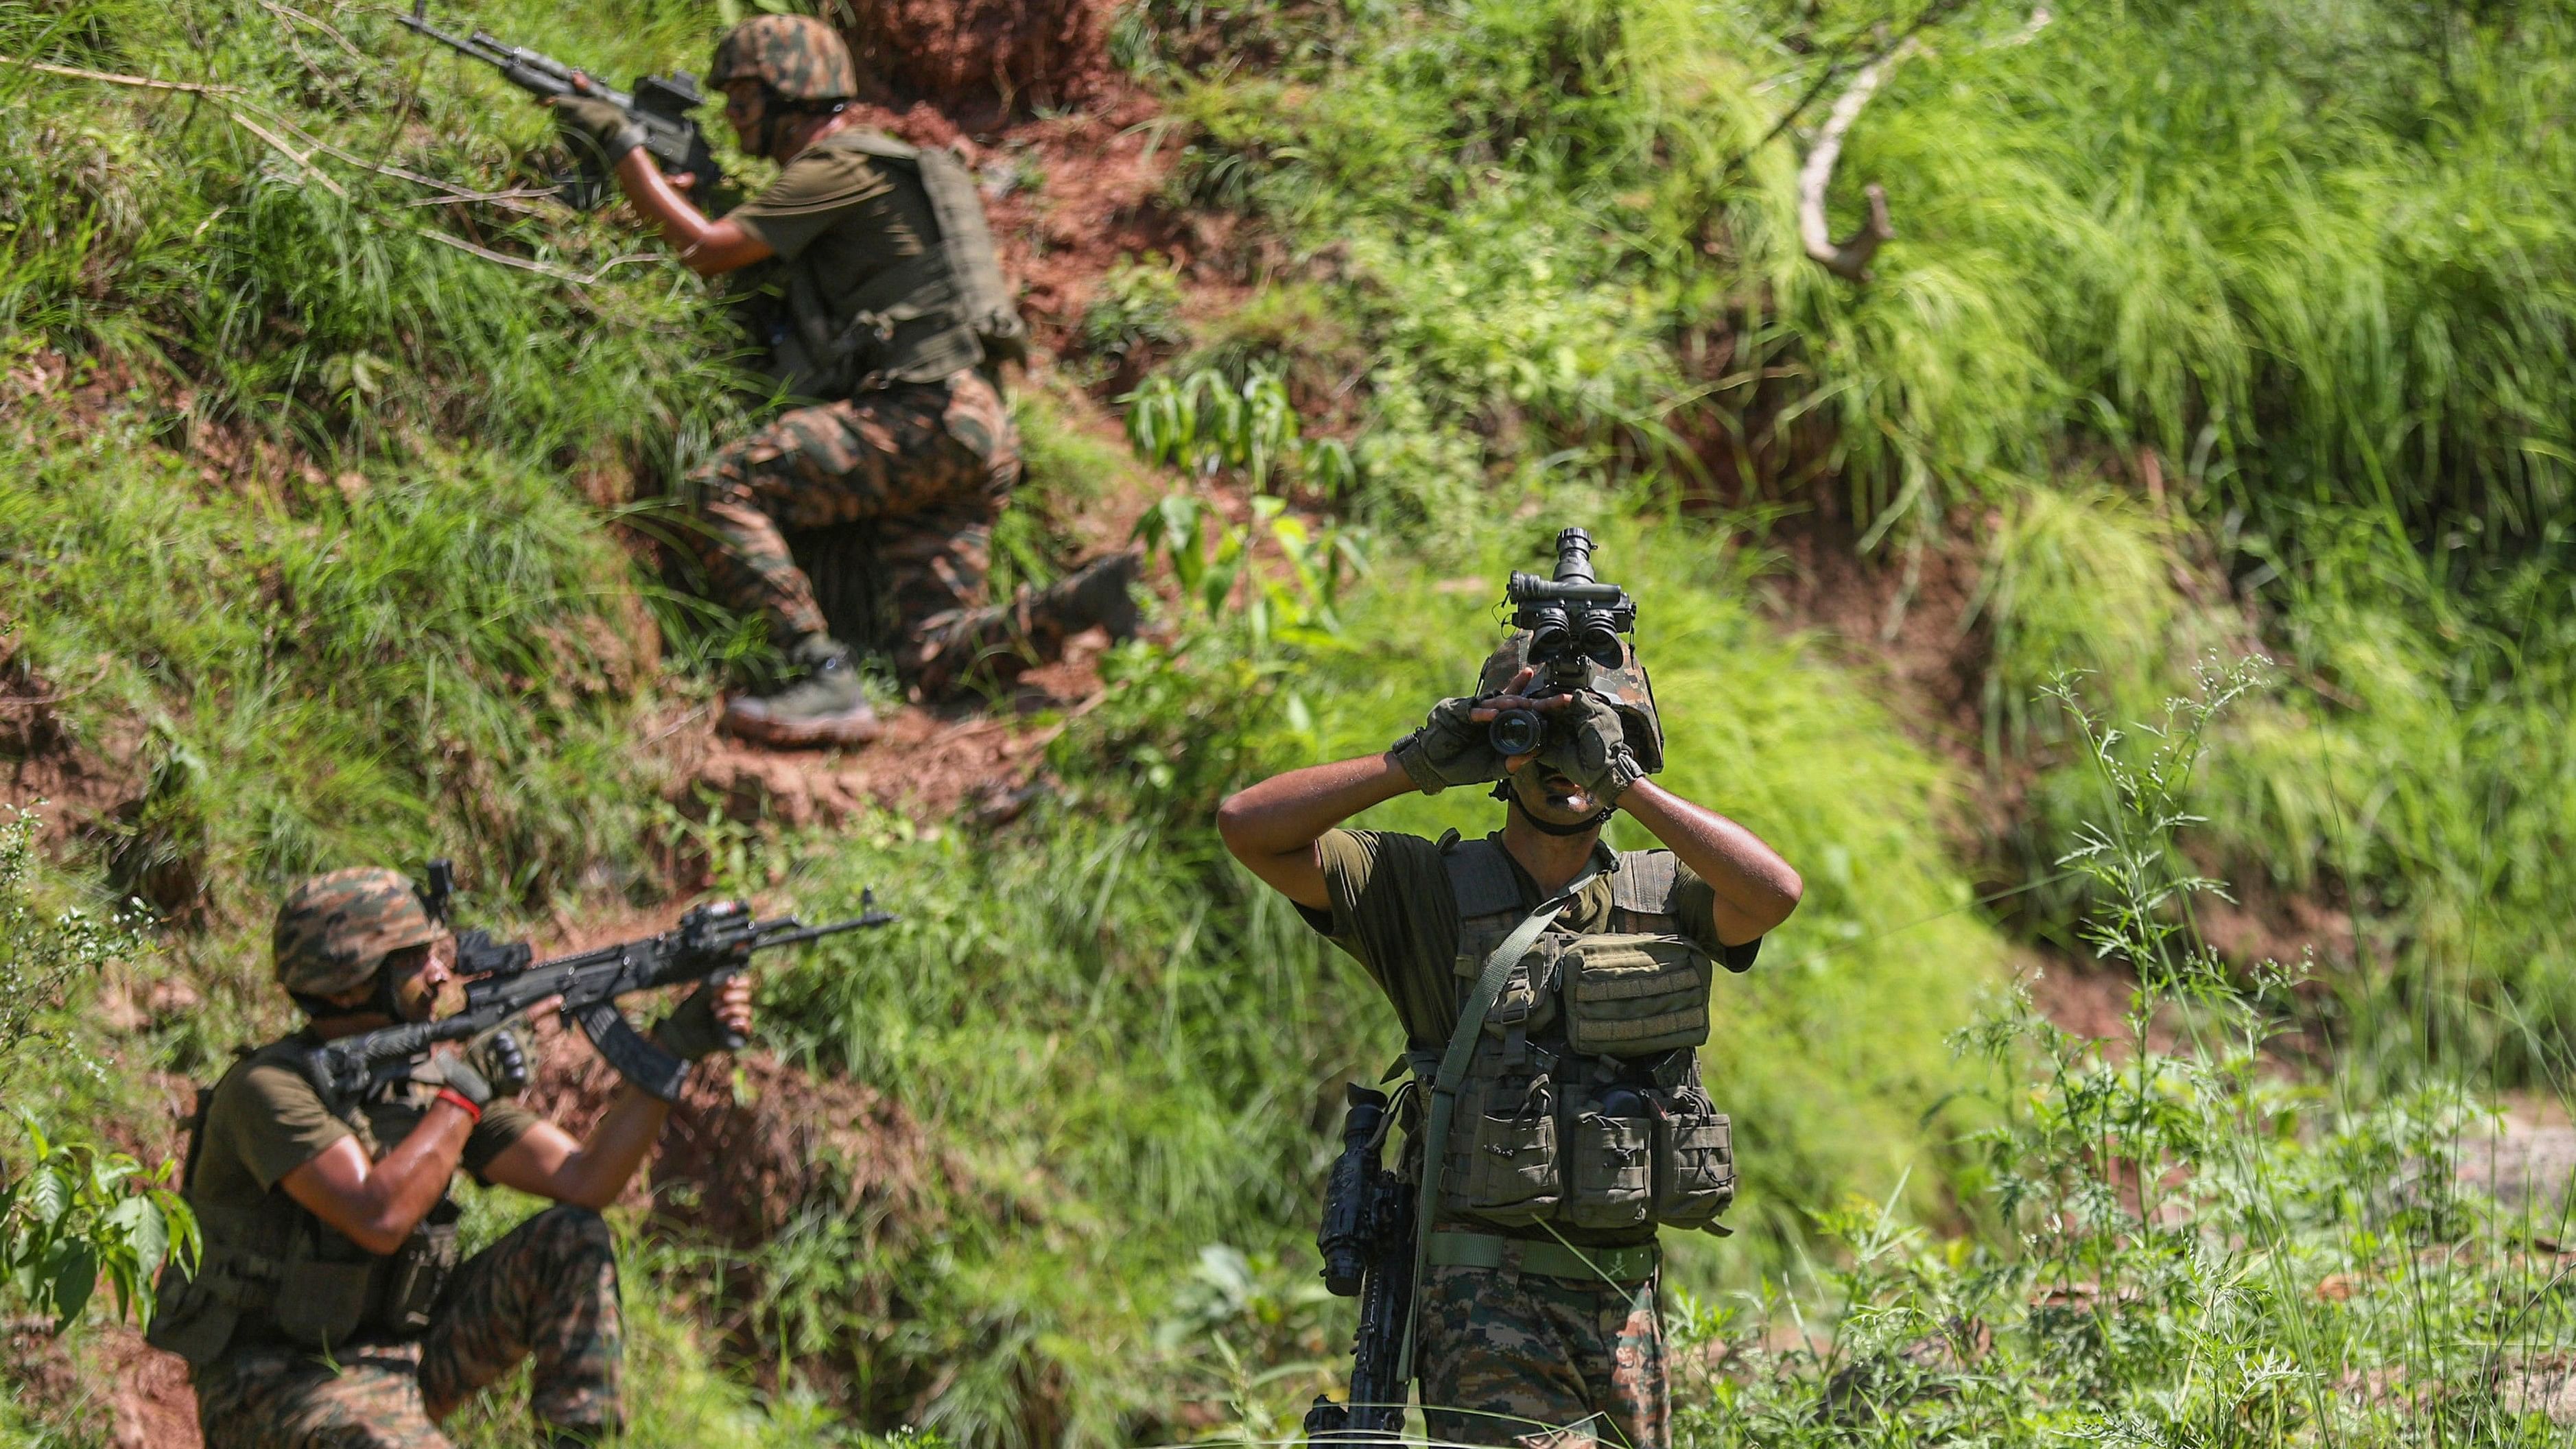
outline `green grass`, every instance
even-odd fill
[[[1273,376],[1357,464],[1335,506],[1377,563],[1326,630],[1287,586],[1112,656],[1113,693],[1048,747],[1061,791],[1004,830],[874,817],[813,837],[686,823],[640,737],[760,646],[634,560],[673,479],[760,403],[732,395],[714,299],[616,220],[453,197],[359,163],[385,162],[486,194],[540,182],[555,162],[539,112],[374,9],[0,0],[0,55],[243,88],[193,97],[0,68],[0,617],[84,746],[129,774],[136,807],[56,862],[64,899],[157,892],[173,928],[117,985],[181,976],[207,1003],[139,1035],[110,1035],[74,993],[80,1044],[186,1074],[284,1020],[262,974],[258,928],[275,888],[314,867],[454,854],[504,917],[655,894],[657,850],[703,852],[721,883],[820,914],[873,887],[905,923],[779,968],[764,1031],[798,1062],[883,1089],[944,1153],[930,1214],[888,1221],[826,1198],[743,1267],[762,1337],[749,1361],[706,1326],[704,1247],[639,1230],[628,1251],[642,1442],[768,1444],[916,1421],[962,1445],[1179,1438],[1195,1402],[1249,1425],[1290,1414],[1348,1325],[1311,1293],[1310,1218],[1339,1084],[1393,1054],[1393,1024],[1361,979],[1217,849],[1213,802],[1261,771],[1380,747],[1469,677],[1500,581],[1564,521],[1595,526],[1609,573],[1636,591],[1673,743],[1672,783],[1773,838],[1808,879],[1806,904],[1724,996],[1708,1070],[1745,1143],[1744,1234],[1683,1253],[1687,1332],[1747,1344],[1810,1312],[1849,1353],[1734,1360],[1726,1382],[1688,1384],[1690,1442],[1796,1443],[1841,1432],[1833,1372],[1865,1360],[1866,1436],[2036,1436],[2422,1438],[2386,1404],[2315,1409],[2336,1354],[2451,1382],[2515,1282],[2495,1258],[2408,1276],[2401,1240],[2503,1247],[2512,1225],[2371,1198],[2397,1158],[2441,1150],[2446,1068],[2557,1081],[2567,1020],[2567,611],[2571,160],[2553,109],[2576,51],[2561,17],[2377,4],[2079,6],[2023,40],[2023,6],[1967,5],[1903,61],[1851,136],[1835,214],[1883,180],[1901,233],[1856,288],[1797,255],[1791,139],[1751,152],[1791,97],[1890,18],[1884,7],[1649,0],[1129,7],[1118,51],[1165,93],[1178,204],[1234,208],[1313,256],[1186,341],[1158,262],[1122,273],[1095,344],[1179,349],[1174,375]],[[2197,850],[2237,877],[2353,914],[2364,950],[2303,1008],[2354,1068],[2337,1094],[2284,1106],[2218,1056],[2177,1055],[2176,1130],[2212,1185],[2249,1184],[2207,1243],[2137,1234],[2111,1216],[2072,1246],[2155,1284],[2154,1314],[2107,1306],[2081,1326],[2026,1311],[2036,1268],[1986,1187],[2068,1140],[2032,1134],[2033,1108],[2111,1110],[2120,1077],[2043,1039],[1991,1070],[1947,1053],[2016,952],[1972,903],[1979,886],[2049,883],[2074,828],[2106,817],[2080,732],[2031,698],[2071,665],[2120,718],[2140,718],[2251,634],[2283,658],[2290,684],[2209,734]],[[1880,547],[1977,550],[1985,737],[1956,755],[1921,745],[1858,673],[1761,614],[1746,529],[1704,499],[1796,508],[1838,489]],[[1002,579],[1045,579],[1120,461],[1073,421],[1062,380],[1023,394],[1033,485],[996,535]],[[596,8],[507,0],[472,20],[610,75],[701,64],[717,11],[663,0]],[[1967,1311],[2004,1345],[1987,1368],[1896,1366],[1930,1319]],[[2058,950],[2116,893],[2080,880],[2032,889],[2015,925]],[[70,1121],[139,1122],[153,1108],[135,1077],[44,1079]],[[1456,796],[1391,803],[1364,824],[1478,829],[1494,807]],[[2288,1353],[2308,1378],[2172,1377],[2174,1363],[2263,1364]],[[2028,777],[2021,812],[1986,840],[1975,792]],[[1263,63],[1186,71],[1195,26]],[[2388,1279],[2337,1307],[2308,1292],[2327,1271]],[[467,1443],[506,1443],[518,1421],[500,1408],[465,1427]],[[2472,1393],[2461,1433],[2517,1435]],[[2167,496],[2139,496],[2150,447]]]

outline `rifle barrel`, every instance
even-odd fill
[[[859,929],[878,927],[892,922],[898,918],[892,913],[870,910],[857,917],[807,928],[792,920],[780,924],[788,928],[780,934],[761,934],[752,944],[753,950],[763,950],[799,944]]]

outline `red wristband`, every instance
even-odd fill
[[[483,1110],[462,1094],[451,1087],[443,1087],[436,1093],[435,1100],[449,1103],[465,1111],[475,1124],[479,1124],[483,1114]]]

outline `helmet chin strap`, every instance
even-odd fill
[[[1540,819],[1528,810],[1506,779],[1495,784],[1494,796],[1520,812],[1522,818],[1533,828],[1544,834],[1559,837],[1573,837],[1601,828],[1615,814],[1615,806],[1605,806],[1592,816],[1573,824],[1558,824]]]
[[[380,962],[376,973],[375,994],[369,1009],[381,1012],[396,1023],[404,1023],[406,1019],[397,991],[390,956]]]

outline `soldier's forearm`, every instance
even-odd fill
[[[1218,813],[1218,829],[1230,852],[1258,877],[1299,904],[1322,910],[1330,906],[1329,893],[1314,848],[1319,837],[1355,813],[1418,788],[1389,753],[1293,770],[1252,785],[1223,801]]]
[[[1759,937],[1786,920],[1804,891],[1800,875],[1788,862],[1750,830],[1716,812],[1679,796],[1648,779],[1638,781],[1621,794],[1618,804],[1712,887],[1715,897],[1715,924],[1720,941],[1735,945]]]
[[[445,1102],[433,1103],[411,1132],[380,1161],[370,1162],[355,1138],[345,1137],[279,1180],[292,1198],[369,1253],[393,1253],[442,1196],[459,1161],[474,1119],[467,1111]]]
[[[663,174],[643,148],[637,147],[621,157],[615,170],[620,187],[640,215],[655,224],[686,265],[701,275],[711,275],[736,269],[772,255],[769,247],[731,220],[711,220]]]
[[[1416,790],[1417,786],[1388,753],[1302,768],[1265,779],[1228,798],[1218,809],[1218,827],[1230,850],[1250,864],[1254,855],[1273,855],[1304,850],[1345,819],[1376,804]]]
[[[601,1210],[615,1202],[654,1146],[671,1107],[630,1083],[623,1083],[608,1108],[577,1149],[556,1171],[554,1196],[560,1201]]]

